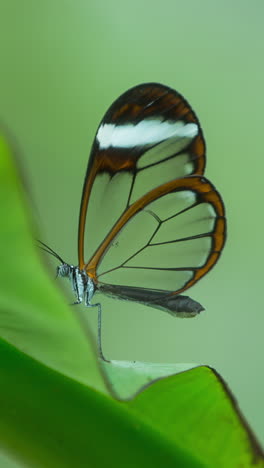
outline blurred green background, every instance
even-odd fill
[[[187,98],[200,118],[207,142],[207,176],[217,187],[225,200],[228,222],[228,241],[221,259],[214,270],[188,292],[207,309],[201,316],[192,320],[177,320],[162,312],[138,305],[103,299],[103,340],[105,355],[110,358],[166,362],[193,362],[210,364],[221,373],[235,394],[241,408],[260,440],[264,442],[263,400],[264,395],[263,342],[264,321],[262,292],[263,274],[263,129],[263,24],[264,2],[195,0],[183,2],[165,0],[161,2],[114,0],[95,1],[67,0],[2,0],[0,19],[0,118],[14,134],[30,196],[33,214],[41,239],[57,251],[66,261],[77,264],[77,223],[83,181],[90,149],[98,123],[111,102],[128,88],[142,82],[157,81],[177,89]],[[88,310],[94,323],[96,311]]]

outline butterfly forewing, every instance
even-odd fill
[[[201,129],[197,118],[189,105],[182,96],[175,91],[165,86],[158,84],[144,84],[131,89],[118,98],[107,112],[98,129],[92,150],[84,186],[80,213],[79,232],[79,266],[83,268],[106,237],[123,212],[146,193],[161,185],[175,179],[193,174],[203,174],[205,163],[205,145]],[[86,222],[88,227],[86,235],[84,235]]]
[[[153,304],[174,314],[179,312],[198,313],[203,307],[190,298],[177,295],[191,286],[210,270],[218,259],[225,241],[225,225],[224,206],[220,196],[211,183],[203,177],[205,165],[205,144],[198,120],[190,106],[180,94],[165,86],[158,84],[144,84],[131,89],[125,93],[110,107],[99,126],[93,146],[84,184],[79,223],[79,268],[84,268],[99,290],[117,297],[142,302],[148,305]]]

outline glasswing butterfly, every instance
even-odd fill
[[[120,299],[133,301],[163,310],[175,316],[192,317],[204,309],[199,303],[181,293],[201,279],[216,263],[224,246],[226,234],[225,210],[221,197],[211,182],[203,176],[205,168],[205,142],[198,119],[187,101],[175,90],[157,83],[147,83],[133,87],[120,96],[109,108],[100,124],[95,137],[84,182],[79,219],[78,246],[78,266],[69,265],[55,252],[42,242],[43,248],[56,257],[62,263],[57,268],[58,276],[69,278],[76,297],[76,303],[84,302],[87,307],[98,307],[98,341],[99,353],[102,358],[101,339],[101,305],[90,303],[96,291]]]

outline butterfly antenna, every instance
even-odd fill
[[[42,245],[38,246],[44,251],[48,253],[58,259],[61,263],[65,263],[65,261],[52,249],[46,244],[38,239],[36,240]]]

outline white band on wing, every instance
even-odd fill
[[[198,125],[194,123],[186,123],[182,121],[172,122],[174,121],[161,121],[157,119],[145,119],[135,125],[131,124],[118,125],[110,124],[104,124],[100,126],[96,137],[99,144],[100,149],[105,149],[111,147],[124,148],[128,148],[136,146],[151,145],[155,144],[166,139],[178,136],[180,138],[187,138],[192,139],[199,133]]]

